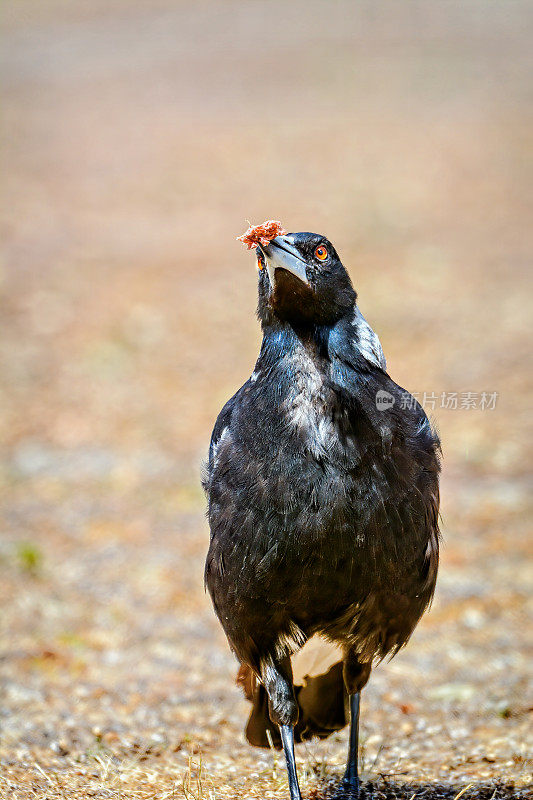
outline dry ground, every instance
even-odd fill
[[[349,268],[364,312],[381,336],[393,378],[411,390],[439,396],[432,411],[444,443],[442,567],[436,601],[404,653],[377,669],[362,701],[363,768],[377,798],[525,798],[531,790],[531,648],[530,429],[527,326],[531,272],[531,5],[527,3],[214,2],[18,0],[4,7],[3,87],[4,171],[1,364],[2,532],[0,541],[1,669],[0,793],[7,798],[285,798],[287,785],[280,756],[248,748],[241,733],[247,708],[233,682],[235,665],[201,586],[207,536],[199,478],[212,424],[221,405],[250,372],[258,346],[254,262],[233,240],[248,219],[280,218],[290,230],[315,229],[331,237]],[[298,749],[304,796],[323,799],[343,767],[346,733]],[[499,392],[495,410],[440,408],[440,394]]]

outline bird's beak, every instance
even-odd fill
[[[261,245],[261,249],[265,257],[267,270],[272,289],[275,285],[275,272],[276,268],[281,268],[291,273],[307,285],[309,284],[306,273],[306,265],[299,252],[290,242],[286,236],[279,236],[274,239],[266,246]]]

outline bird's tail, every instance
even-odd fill
[[[299,718],[294,730],[295,741],[300,742],[314,737],[325,738],[335,731],[342,729],[349,722],[348,699],[343,679],[342,650],[320,639],[312,638],[293,659],[293,679],[299,710]],[[281,749],[281,741],[278,727],[270,719],[268,709],[268,699],[264,687],[259,683],[250,667],[241,664],[236,682],[243,688],[245,696],[253,705],[245,731],[247,740],[254,746],[263,747],[273,746],[277,749]]]

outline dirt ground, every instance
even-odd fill
[[[2,54],[4,167],[0,405],[2,531],[0,541],[0,796],[7,798],[287,798],[287,784],[280,754],[250,749],[243,737],[246,704],[234,683],[235,664],[203,590],[202,571],[208,536],[199,476],[214,419],[224,401],[250,374],[258,348],[254,260],[234,239],[250,221],[279,218],[289,230],[315,230],[331,237],[352,276],[363,312],[380,335],[392,377],[424,400],[443,437],[443,560],[435,602],[402,654],[377,668],[362,700],[362,761],[367,797],[414,800],[531,797],[532,696],[530,350],[524,331],[531,317],[531,253],[532,5],[524,2],[241,2],[19,0],[5,5]],[[303,796],[324,799],[343,770],[345,733],[297,748]]]

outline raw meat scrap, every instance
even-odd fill
[[[286,233],[279,221],[275,220],[269,220],[260,225],[250,226],[244,234],[235,238],[245,244],[249,250],[259,245],[267,246],[269,242],[278,236]]]

